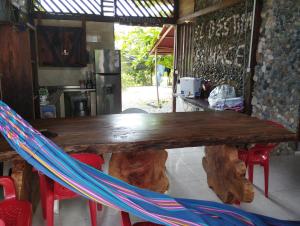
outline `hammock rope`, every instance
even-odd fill
[[[270,225],[278,226],[289,225],[300,225],[300,222],[284,221],[247,212],[229,205],[209,201],[175,198],[162,194],[138,188],[128,184],[93,168],[72,158],[59,147],[36,130],[28,123],[2,101],[0,101],[0,131],[12,148],[25,160],[39,171],[64,186],[80,195],[110,207],[130,213],[145,220],[164,225],[179,226],[193,226],[242,225],[257,225],[261,226]]]

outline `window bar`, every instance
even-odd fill
[[[174,10],[174,0],[173,1],[167,0],[166,1],[173,7],[172,10]]]
[[[172,8],[169,3],[168,0],[166,4],[165,0],[162,0],[162,3],[166,6],[169,11],[169,14],[173,16],[173,13],[174,7]]]
[[[125,11],[121,5],[118,4],[117,0],[116,1],[116,16],[122,16],[120,17],[126,16],[123,11]],[[122,8],[119,7],[121,6]]]
[[[157,4],[161,10],[161,11],[165,16],[163,17],[168,17],[168,14],[167,14],[165,9],[162,7],[162,3],[161,0],[154,0]]]
[[[93,1],[87,0],[94,8],[100,15],[101,13],[101,6],[97,1]],[[97,8],[100,7],[100,9]],[[94,5],[95,4],[97,5]]]
[[[114,16],[118,15],[117,14],[117,0],[114,0]]]
[[[151,6],[149,4],[148,6],[147,0],[142,0],[142,2],[147,6],[145,8],[150,10],[152,14],[151,17],[156,17],[156,15],[154,11],[153,11]]]
[[[76,0],[70,0],[69,1],[71,5],[71,1],[72,1],[75,7],[75,5],[85,14],[89,14],[83,9],[82,8],[79,4],[78,4]],[[81,12],[80,14],[82,14]]]
[[[126,0],[123,1],[126,2],[126,3],[130,8],[136,15],[138,18],[139,15],[134,8],[135,7],[131,7],[133,6]],[[132,16],[132,15],[131,14],[131,16]]]
[[[151,15],[151,14],[148,10],[146,6],[145,8],[145,4],[144,6],[140,0],[136,0],[137,4],[138,4],[139,8],[142,8],[140,9],[144,12],[145,16],[146,17],[152,16]],[[147,16],[146,14],[147,12]]]
[[[37,7],[41,7],[44,12],[48,12],[47,11],[40,2],[41,1],[36,1],[35,3],[37,4],[34,4],[34,7],[38,10],[35,10],[40,12],[40,9]]]
[[[51,13],[56,11],[48,4],[47,0],[46,1],[42,1],[50,8],[51,12],[50,13]],[[49,13],[49,12],[46,10],[47,13]]]
[[[73,14],[72,10],[69,9],[64,2],[65,1],[57,0],[60,4],[61,4],[72,14]],[[76,10],[75,10],[76,12],[78,11]]]
[[[72,12],[75,11],[74,15],[76,13],[80,14],[80,12],[75,8],[77,7],[75,7],[68,2],[70,1],[65,1],[64,5],[65,4],[69,4],[67,5],[73,10],[69,10]]]
[[[118,0],[117,4],[118,2],[130,17],[131,16],[130,12],[129,12],[120,0]],[[120,11],[121,11],[121,10],[120,9]],[[123,14],[124,14],[124,13],[123,12]]]
[[[50,0],[47,1],[51,2],[61,13],[64,13],[60,8],[54,1]]]
[[[146,8],[144,4],[141,4],[143,3],[139,0],[136,1],[138,2],[140,7],[146,11],[148,15],[145,17],[150,17],[153,15],[148,11],[147,6]]]
[[[128,3],[127,1],[123,0],[119,1],[122,2],[123,7],[124,7],[129,14],[129,16],[138,16],[131,8],[131,7]]]
[[[85,0],[84,1],[80,0],[81,4],[82,2],[84,6],[88,8],[86,9],[89,9],[91,12],[91,14],[95,14],[96,10],[95,12],[93,8],[93,10],[89,7],[91,6],[88,6],[85,2]]]
[[[161,15],[155,6],[152,1],[148,0],[150,1],[145,0],[145,4],[146,2],[148,4],[149,2],[150,8],[151,6],[154,11],[156,16],[154,17],[161,17]]]
[[[163,11],[167,18],[171,17],[170,11],[168,7],[163,3],[165,2],[160,1],[158,2]]]
[[[137,10],[141,13],[143,17],[147,17],[146,16],[142,10],[140,8],[135,2],[135,0],[131,0],[131,1],[134,5],[135,7],[136,5]]]
[[[152,1],[150,1],[154,6],[158,12],[160,16],[160,17],[164,17],[161,13],[161,9],[158,4],[156,0],[154,0],[154,5]]]

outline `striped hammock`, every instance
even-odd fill
[[[300,222],[284,221],[247,212],[229,205],[209,201],[175,198],[162,194],[153,192],[135,187],[119,180],[78,161],[70,157],[58,146],[46,138],[4,103],[0,100],[0,131],[12,148],[30,164],[38,170],[57,182],[82,196],[100,203],[107,206],[130,213],[143,219],[159,224],[176,226],[217,225],[257,225],[261,226],[266,225],[272,225],[276,226],[287,225],[300,225]]]

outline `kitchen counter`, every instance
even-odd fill
[[[84,88],[80,88],[80,86],[64,86],[63,88],[62,86],[63,92],[94,92],[97,90],[95,89],[90,89]]]
[[[57,117],[59,118],[63,118],[69,115],[67,113],[69,108],[66,108],[65,98],[66,94],[68,96],[72,96],[76,95],[77,92],[79,96],[79,94],[82,93],[86,93],[88,97],[88,102],[91,116],[95,116],[96,114],[96,89],[92,89],[80,88],[80,86],[46,86],[49,92],[49,98],[48,96],[49,104],[50,105],[55,105],[57,109]]]
[[[173,96],[177,98],[181,98],[182,100],[186,102],[202,109],[206,111],[214,111],[214,109],[211,109],[209,106],[208,100],[207,99],[199,98],[188,98],[178,94],[173,94]]]

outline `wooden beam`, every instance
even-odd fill
[[[245,112],[249,115],[253,114],[252,113],[252,106],[251,104],[254,85],[253,77],[255,72],[255,66],[257,65],[256,56],[257,49],[259,40],[260,32],[259,32],[261,24],[261,13],[263,5],[263,0],[254,0],[254,3],[252,17],[252,25],[251,36],[250,45],[249,56],[247,72],[246,79],[248,80],[244,82],[245,90],[244,96],[245,102]]]
[[[104,22],[118,22],[122,24],[138,25],[143,26],[161,26],[165,24],[175,24],[176,22],[175,18],[171,18],[149,17],[145,17],[123,16],[110,16],[94,15],[72,14],[59,14],[49,13],[39,12],[35,12],[34,16],[35,18],[46,19],[67,20],[82,20],[83,18],[87,21]]]
[[[203,9],[201,9],[193,13],[186,16],[182,17],[177,20],[177,24],[181,24],[186,22],[189,21],[193,20],[193,19],[198,17],[201,16],[217,11],[224,9],[239,3],[243,1],[244,0],[225,0],[219,3],[208,7]]]
[[[156,84],[157,97],[158,107],[160,107],[159,92],[158,86],[159,86],[158,82],[157,73],[157,48],[155,51],[155,70]]]
[[[174,0],[174,18],[177,20],[179,17],[179,6],[180,8],[179,4],[179,0]]]
[[[177,76],[178,72],[177,67],[177,33],[178,27],[176,24],[174,27],[174,40],[173,57],[173,81],[172,88],[173,92],[172,94],[176,93],[177,91]],[[172,112],[176,112],[176,96],[175,98],[173,94],[172,96]]]
[[[150,54],[153,54],[156,49],[162,41],[168,34],[173,28],[173,26],[170,26],[166,31],[159,39],[155,45],[150,51]]]

